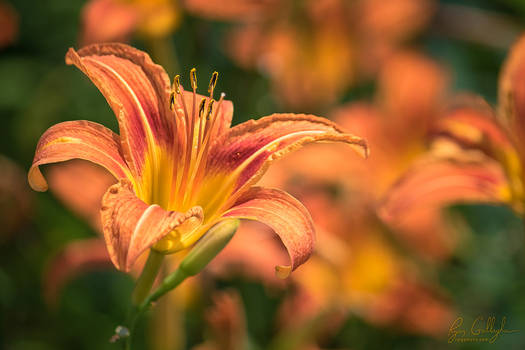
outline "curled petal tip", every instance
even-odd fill
[[[340,136],[335,137],[333,141],[340,141],[344,142],[354,150],[359,155],[365,159],[369,158],[370,151],[369,146],[367,141],[361,137],[350,134],[344,134]]]
[[[72,47],[70,47],[67,52],[65,57],[65,61],[67,65],[71,65],[79,59],[76,50]]]
[[[260,187],[253,187],[240,197],[234,206],[224,216],[258,221],[267,225],[278,235],[287,251],[290,259],[290,265],[279,265],[274,268],[277,276],[284,279],[294,270],[308,259],[313,251],[315,239],[315,229],[310,214],[303,204],[286,192],[275,189],[264,188]]]
[[[48,184],[38,167],[38,166],[31,168],[28,174],[28,180],[29,184],[33,190],[41,192],[44,192],[48,190]]]
[[[366,140],[356,136],[352,136],[353,139],[350,145],[353,149],[357,151],[357,153],[363,157],[364,159],[368,159],[368,158],[370,154],[370,149],[367,141]]]
[[[275,273],[278,278],[283,279],[284,279],[288,278],[292,270],[292,267],[290,266],[277,265],[276,267],[275,265]]]

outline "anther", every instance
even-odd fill
[[[173,91],[170,94],[169,106],[170,110],[173,110],[174,109],[175,101],[175,95]]]
[[[202,99],[199,106],[199,116],[201,119],[205,110],[206,98],[202,98]]]
[[[178,94],[180,94],[180,75],[176,75],[174,78],[172,89],[173,90]]]
[[[212,112],[213,108],[213,105],[215,101],[212,99],[211,99],[208,105],[207,111],[206,114],[206,119],[209,120],[210,120],[210,116]]]
[[[190,72],[190,78],[192,89],[195,91],[197,88],[197,81],[196,72],[196,68],[192,68]]]
[[[212,77],[211,77],[208,89],[208,92],[212,98],[213,95],[213,92],[215,87],[217,83],[218,77],[218,72],[214,71],[216,72],[213,72]]]

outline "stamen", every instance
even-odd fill
[[[197,89],[197,81],[196,72],[196,68],[192,68],[190,72],[190,79],[192,88],[195,92]]]
[[[215,100],[211,99],[208,105],[207,111],[206,114],[206,120],[210,120],[210,116],[212,112],[213,108],[213,103],[214,105]]]
[[[218,77],[218,72],[216,71],[214,71],[210,80],[209,86],[208,89],[208,93],[210,94],[210,98],[214,97],[213,96],[213,92],[217,83]]]
[[[202,118],[205,110],[206,98],[202,98],[202,99],[199,105],[199,118]]]
[[[169,107],[172,112],[174,109],[175,99],[175,95],[173,91],[170,94]]]
[[[209,118],[209,113],[211,114],[212,110],[211,106],[207,114],[207,120],[211,119],[210,123],[206,123],[205,129],[204,132],[204,138],[203,142],[206,146],[208,142],[212,131],[214,126],[215,126],[215,121],[217,118],[218,113],[221,108],[221,106],[225,96],[225,93],[221,93],[221,95],[214,112],[213,117]],[[211,100],[210,104],[213,104],[214,100]]]
[[[176,75],[173,82],[172,89],[173,90],[178,94],[180,95],[181,94],[180,89],[180,75]]]
[[[175,99],[175,93],[180,95],[181,94],[180,89],[180,75],[176,75],[173,80],[173,82],[171,90],[169,102],[169,106],[170,110],[174,111]]]

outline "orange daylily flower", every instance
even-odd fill
[[[332,145],[310,145],[308,150],[291,155],[271,168],[262,181],[265,186],[283,188],[301,200],[312,214],[319,237],[315,252],[308,263],[291,276],[298,295],[286,302],[292,306],[284,312],[283,322],[287,331],[305,321],[314,319],[331,308],[342,309],[344,314],[355,313],[372,323],[399,327],[409,332],[438,336],[446,333],[453,315],[453,308],[434,283],[421,281],[419,265],[401,252],[384,237],[388,234],[377,218],[376,209],[389,187],[425,149],[426,136],[430,126],[439,115],[441,105],[446,95],[447,79],[446,71],[434,61],[420,54],[407,52],[396,54],[381,70],[376,104],[360,102],[338,108],[332,115],[334,121],[365,136],[374,151],[365,164],[351,154],[344,148],[337,148]],[[456,245],[441,230],[445,224],[436,208],[432,213],[437,220],[428,220],[413,208],[408,208],[402,216],[420,218],[410,227],[420,229],[426,239],[395,231],[402,244],[408,241],[423,258],[445,259]],[[211,266],[220,273],[223,264],[243,264],[238,253],[243,245],[239,240],[251,236],[251,227],[244,226]],[[250,246],[249,256],[263,256],[259,245]],[[432,316],[415,321],[415,313],[423,311]],[[257,268],[246,261],[250,275],[256,275]],[[276,255],[280,248],[273,242],[264,242],[265,246],[273,246]],[[266,281],[274,282],[261,271],[258,275]],[[231,273],[232,268],[228,268],[222,273]],[[319,166],[319,159],[323,159],[324,166]]]
[[[375,213],[375,209],[381,202],[386,192],[401,174],[405,172],[416,158],[426,150],[427,136],[429,128],[440,115],[443,102],[447,96],[448,78],[447,71],[440,65],[422,54],[413,52],[402,52],[395,55],[386,63],[379,74],[378,89],[374,103],[362,102],[353,102],[336,109],[332,114],[333,120],[367,139],[374,151],[367,163],[348,161],[348,155],[341,149],[312,151],[315,157],[297,154],[279,168],[272,168],[268,177],[279,177],[284,180],[294,173],[299,177],[322,183],[334,184],[343,188],[348,192],[349,205],[352,204],[356,213]],[[443,259],[449,255],[453,246],[447,237],[442,235],[443,231],[441,227],[436,227],[435,223],[443,221],[428,221],[425,226],[414,227],[415,232],[421,235],[406,235],[401,231],[394,231],[407,239],[406,243],[427,259]],[[315,159],[324,158],[332,164],[337,164],[337,170],[333,167],[319,167],[315,165]],[[424,231],[436,240],[434,245],[419,244]],[[320,220],[328,225],[336,225],[337,220],[316,218],[316,223]],[[301,188],[297,188],[292,193],[301,193]],[[309,169],[308,173],[301,173],[301,169]],[[333,148],[329,144],[322,148]],[[426,224],[422,219],[420,225]]]
[[[438,255],[440,251],[453,252],[459,238],[454,230],[443,224],[443,216],[442,209],[457,203],[473,202],[494,203],[500,202],[506,197],[508,192],[507,179],[500,166],[495,162],[485,158],[465,159],[458,161],[451,158],[446,161],[433,157],[421,158],[392,187],[388,192],[380,206],[378,213],[383,221],[396,231],[401,237],[417,246],[426,246],[428,252]],[[461,222],[452,222],[458,226]]]
[[[504,65],[500,78],[499,105],[496,112],[481,98],[469,97],[460,99],[451,106],[443,118],[434,125],[432,135],[432,146],[420,162],[424,164],[430,160],[431,167],[417,165],[410,169],[389,192],[381,209],[381,215],[394,226],[404,225],[396,213],[409,207],[418,207],[424,203],[439,208],[452,202],[478,202],[509,205],[521,216],[524,211],[524,195],[525,181],[523,170],[525,163],[525,134],[523,125],[525,117],[525,96],[522,81],[525,71],[524,59],[525,55],[525,37],[522,37],[512,49]]]
[[[80,42],[84,45],[95,43],[119,41],[128,41],[131,35],[135,32],[141,35],[154,38],[166,36],[171,33],[179,25],[180,19],[180,11],[176,0],[134,0],[130,1],[126,0],[90,0],[83,9],[82,14],[82,22],[83,26],[81,34]]]
[[[342,0],[309,0],[300,2],[267,0],[263,1],[237,0],[233,3],[216,0],[185,0],[185,6],[188,11],[202,17],[229,21],[237,24],[232,30],[227,45],[227,53],[243,68],[259,68],[270,77],[275,95],[283,103],[293,108],[319,108],[335,102],[348,88],[359,80],[368,79],[375,74],[394,52],[428,23],[433,13],[433,0],[360,0],[351,2]]]
[[[291,265],[275,267],[283,277],[304,262],[312,252],[314,237],[313,225],[309,214],[301,203],[283,191],[253,186],[265,172],[271,162],[308,143],[319,141],[345,142],[364,155],[368,154],[364,139],[343,132],[337,125],[325,119],[310,115],[276,114],[256,120],[252,120],[230,128],[234,105],[222,96],[217,102],[212,98],[218,74],[213,75],[209,87],[210,97],[198,96],[195,70],[191,72],[192,92],[184,91],[178,75],[171,86],[164,70],[152,62],[147,54],[123,44],[101,44],[86,47],[78,51],[70,49],[66,57],[66,63],[75,65],[91,79],[106,98],[118,119],[120,136],[99,124],[87,121],[73,121],[57,124],[46,131],[40,139],[28,177],[30,185],[36,190],[45,191],[48,186],[38,166],[79,158],[104,166],[119,182],[109,187],[102,200],[101,215],[105,240],[111,260],[118,269],[129,271],[139,256],[150,248],[165,254],[173,253],[191,246],[219,221],[230,218],[253,219],[265,223],[278,234],[290,255]]]

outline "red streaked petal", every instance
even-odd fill
[[[142,253],[166,236],[179,228],[187,228],[199,225],[203,220],[202,208],[194,207],[184,213],[163,210],[159,205],[147,205],[135,195],[129,181],[121,179],[119,183],[110,187],[103,198],[101,211],[104,235],[109,254],[114,265],[120,270],[129,271],[133,264]]]
[[[44,297],[49,304],[55,305],[62,289],[67,282],[74,277],[84,272],[96,269],[103,269],[112,265],[104,242],[100,237],[70,242],[57,255],[53,257],[47,266],[43,280]]]
[[[505,118],[509,128],[517,136],[516,138],[522,149],[525,147],[525,84],[523,84],[525,77],[525,36],[522,36],[512,48],[504,64],[499,83],[499,99],[500,115]]]
[[[70,121],[57,124],[48,129],[41,137],[37,146],[33,163],[29,171],[28,178],[29,183],[34,190],[41,191],[45,191],[48,187],[47,183],[39,169],[40,165],[59,162],[77,158],[87,160],[100,165],[107,169],[116,178],[124,178],[130,176],[129,170],[122,156],[122,151],[119,136],[114,133],[110,130],[99,124],[87,121]]]
[[[299,148],[306,144],[314,142],[340,142],[347,143],[363,155],[367,156],[368,150],[366,141],[359,137],[345,133],[334,123],[326,119],[311,115],[297,114],[275,114],[256,120],[251,120],[234,127],[215,142],[210,151],[206,175],[211,177],[219,175],[225,175],[229,177],[234,192],[256,182],[264,173],[271,162],[280,158],[286,154]]]
[[[141,174],[142,169],[148,149],[154,152],[155,145],[173,145],[175,132],[175,117],[169,109],[169,103],[170,89],[169,78],[161,66],[154,64],[146,53],[123,44],[96,44],[85,47],[77,52],[71,48],[66,55],[66,63],[75,65],[89,77],[105,97],[118,119],[125,160],[137,176]]]
[[[287,266],[281,265],[276,267],[276,272],[278,276],[283,278],[288,276],[290,272],[306,261],[312,253],[315,239],[315,231],[311,217],[307,209],[296,199],[287,193],[283,191],[275,189],[269,189],[258,187],[252,187],[239,198],[233,207],[224,214],[224,217],[231,217],[255,220],[263,223],[272,228],[282,241],[288,252],[291,264]]]
[[[496,118],[494,112],[487,102],[480,97],[467,95],[463,95],[456,98],[451,104],[443,117],[436,122],[431,129],[433,136],[450,138],[459,145],[465,148],[475,148],[496,159],[503,153],[515,151],[509,135]]]
[[[399,234],[418,250],[435,258],[446,257],[455,246],[454,238],[442,218],[442,209],[449,205],[456,203],[474,202],[489,203],[503,203],[509,201],[509,189],[506,176],[498,163],[486,158],[486,162],[457,162],[450,160],[437,160],[419,163],[411,169],[390,189],[378,210],[379,216]]]
[[[523,194],[522,174],[523,170],[520,155],[508,133],[498,121],[491,107],[481,98],[466,95],[459,97],[449,108],[446,114],[433,127],[432,132],[434,137],[433,152],[439,156],[443,149],[447,150],[448,146],[442,148],[443,140],[453,141],[457,145],[461,147],[463,151],[477,150],[494,159],[502,165],[511,184],[512,193],[516,202],[522,200]],[[461,156],[461,152],[454,150],[452,157]]]
[[[500,167],[497,163],[490,161],[483,163],[464,163],[442,160],[443,161],[425,162],[418,164],[411,169],[390,190],[382,207],[384,217],[393,217],[402,216],[403,211],[411,207],[427,203],[446,203],[471,201],[500,202],[504,201],[502,195],[507,187],[506,179]]]

